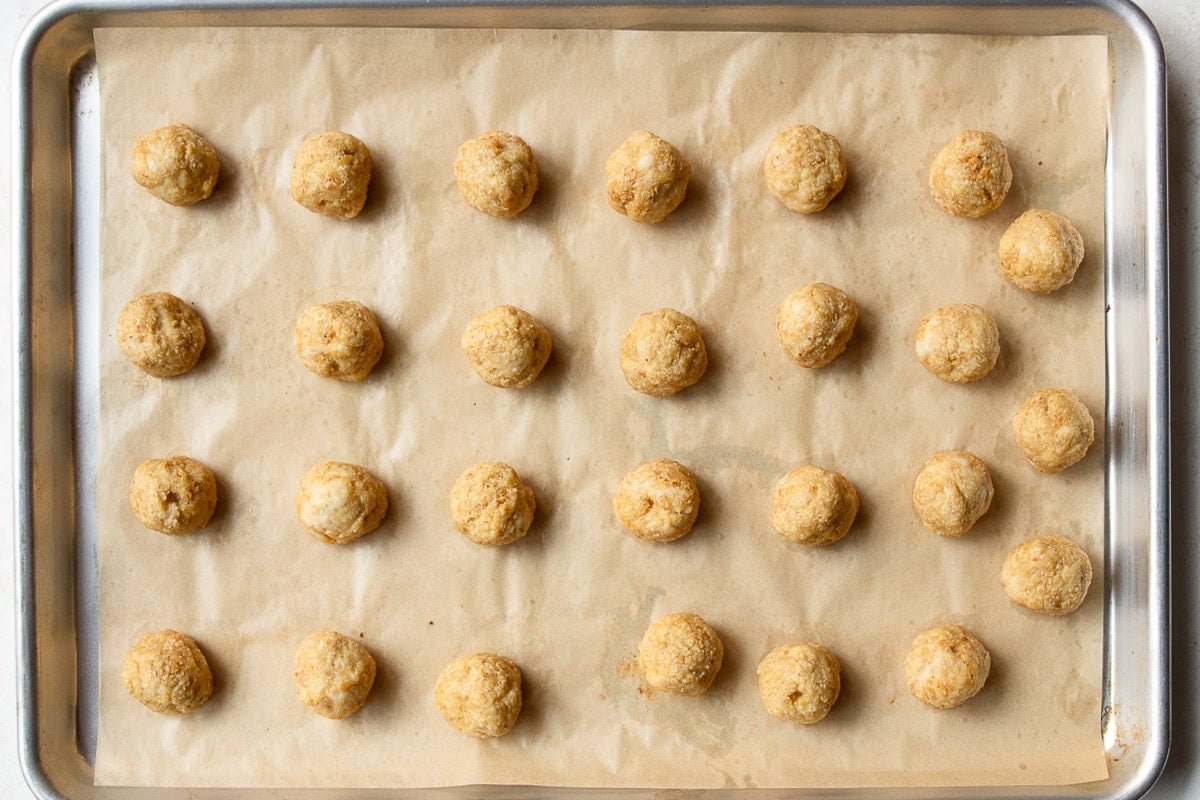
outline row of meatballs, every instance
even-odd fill
[[[683,202],[692,168],[677,148],[649,131],[635,131],[606,162],[606,195],[612,208],[634,220],[649,223],[661,222]],[[345,219],[356,217],[365,203],[373,162],[367,145],[348,133],[330,132],[304,138],[295,154],[290,182],[292,198],[312,212]],[[530,146],[519,137],[502,131],[490,131],[461,145],[454,163],[455,179],[465,201],[475,209],[499,218],[514,217],[530,205],[538,184],[538,167]],[[840,192],[848,175],[839,140],[812,125],[795,125],[779,133],[770,143],[763,169],[768,190],[788,208],[801,213],[819,213]],[[1013,181],[1006,148],[1000,138],[991,132],[963,130],[938,153],[930,169],[929,186],[934,199],[952,215],[978,218],[1000,207]],[[999,244],[999,263],[1004,276],[1018,288],[1037,293],[1053,292],[1071,281],[1083,257],[1083,239],[1067,218],[1048,210],[1034,208],[1023,213],[1006,231]],[[138,139],[132,151],[132,173],[137,182],[168,203],[187,206],[207,198],[215,187],[221,165],[212,145],[186,125],[165,125]]]

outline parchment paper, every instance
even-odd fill
[[[678,787],[1072,783],[1106,776],[1100,735],[1103,440],[1078,466],[1056,477],[1037,474],[1022,458],[1010,434],[1010,415],[1029,392],[1052,385],[1073,388],[1099,417],[1104,401],[1103,192],[1107,59],[1104,39],[487,30],[142,29],[97,31],[104,133],[102,454],[100,463],[101,707],[97,783],[215,786],[427,786],[477,783]],[[728,655],[715,687],[700,700],[645,695],[623,667],[652,618],[683,609],[703,614],[721,633]],[[618,337],[640,311],[671,305],[699,320],[712,358],[705,380],[672,400],[643,397],[626,387],[618,367]],[[526,709],[510,736],[482,743],[451,730],[436,713],[431,687],[445,662],[480,649],[509,654],[526,674]],[[127,696],[118,674],[123,653],[143,632],[170,626],[194,634],[212,661],[217,683],[212,701],[185,719],[154,715]],[[348,547],[324,545],[303,532],[292,513],[297,481],[306,467],[329,458],[362,463],[389,485],[392,508],[381,530]],[[648,127],[678,146],[695,167],[686,203],[663,225],[641,226],[610,211],[603,196],[603,162],[627,133]],[[1053,530],[1078,538],[1094,559],[1097,579],[1082,610],[1063,619],[1038,616],[1011,605],[997,583],[1003,555],[1025,537]],[[196,305],[210,338],[199,367],[177,380],[148,379],[122,357],[114,333],[119,308],[137,292],[167,289]],[[292,324],[306,306],[343,297],[369,303],[385,328],[386,356],[362,386],[325,381],[303,370],[292,351]],[[532,208],[512,222],[489,219],[461,202],[450,169],[458,144],[492,126],[521,134],[535,148],[543,180]],[[302,135],[339,128],[363,138],[376,157],[368,207],[354,222],[319,218],[292,202],[287,189],[292,154]],[[689,464],[703,486],[702,516],[690,537],[663,547],[634,540],[611,517],[610,496],[625,470],[660,455]],[[510,461],[536,490],[539,512],[529,537],[510,547],[482,550],[452,530],[446,496],[457,474],[478,460]],[[294,699],[291,659],[302,636],[328,627],[362,638],[381,666],[368,707],[345,722],[317,718]],[[951,219],[928,197],[927,168],[935,152],[961,127],[996,130],[1009,145],[1014,188],[1001,210],[981,220]],[[542,378],[522,392],[488,388],[470,371],[457,342],[470,316],[500,302],[524,306],[552,330],[555,354]],[[186,452],[217,471],[221,508],[205,531],[177,540],[141,529],[126,503],[128,480],[139,461]],[[791,214],[768,194],[760,174],[767,142],[779,129],[805,120],[839,136],[849,162],[849,185],[824,214]],[[905,692],[901,661],[916,632],[946,621],[968,625],[990,646],[995,668],[980,697],[953,712],[926,709]],[[994,263],[1000,232],[1031,204],[1064,212],[1081,230],[1089,253],[1073,285],[1050,297],[1027,296],[1006,284]],[[769,527],[771,488],[782,472],[803,462],[837,468],[860,489],[863,510],[846,540],[821,550],[789,545]],[[192,209],[166,207],[129,178],[129,155],[135,136],[174,120],[191,124],[218,147],[224,166],[215,196]],[[826,722],[803,728],[767,716],[756,693],[755,664],[772,646],[800,640],[825,642],[844,663],[844,693]],[[999,320],[1004,351],[995,373],[976,385],[949,386],[922,370],[910,340],[919,317],[939,304],[980,302]],[[841,286],[858,301],[862,318],[848,351],[829,368],[809,372],[790,363],[774,342],[774,309],[793,287],[817,279]],[[923,530],[910,507],[912,479],[929,454],[969,448],[992,467],[997,495],[992,511],[961,541]]]

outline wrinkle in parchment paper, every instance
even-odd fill
[[[97,30],[104,138],[102,416],[100,473],[101,705],[97,783],[206,786],[428,786],[481,783],[678,787],[1072,783],[1106,775],[1100,734],[1102,587],[1072,617],[1042,618],[1011,605],[997,583],[1003,556],[1024,537],[1053,530],[1076,538],[1100,564],[1104,442],[1060,476],[1036,474],[1014,446],[1008,421],[1026,395],[1051,384],[1075,390],[1098,415],[1104,404],[1103,191],[1107,57],[1104,39],[572,31],[239,29]],[[620,669],[652,618],[674,610],[701,613],[725,639],[727,662],[703,698],[646,697]],[[438,670],[452,658],[483,649],[509,654],[526,673],[526,710],[508,737],[483,743],[454,732],[439,718],[431,695]],[[618,338],[638,313],[664,305],[694,316],[707,339],[712,364],[702,383],[667,401],[632,393],[618,371]],[[208,705],[183,719],[153,715],[124,693],[120,657],[142,632],[171,626],[192,633],[212,660],[217,690]],[[292,514],[296,484],[306,467],[330,458],[361,463],[387,483],[393,507],[380,530],[347,547],[324,545],[303,532]],[[610,211],[603,195],[603,161],[631,130],[649,128],[678,146],[695,167],[687,201],[660,226],[641,226]],[[169,290],[195,305],[207,324],[210,344],[196,370],[175,380],[149,379],[123,359],[113,333],[119,308],[137,292]],[[339,298],[363,301],[379,316],[387,345],[377,372],[359,386],[323,380],[303,370],[292,351],[291,325],[307,306]],[[214,468],[221,488],[218,515],[205,531],[178,540],[140,529],[125,501],[130,474],[142,459],[186,452]],[[365,212],[349,223],[311,215],[288,197],[291,153],[305,134],[344,129],[368,143],[377,164]],[[514,221],[492,220],[465,206],[450,168],[459,143],[491,127],[519,133],[537,152],[543,182],[531,208]],[[508,548],[480,549],[452,530],[446,496],[457,474],[479,460],[509,461],[536,490],[539,512],[529,536]],[[928,196],[927,165],[944,142],[964,127],[996,131],[1009,145],[1015,182],[1004,206],[981,221],[948,217]],[[546,373],[525,391],[494,390],[471,373],[457,342],[471,315],[502,302],[522,306],[548,325],[556,346]],[[917,631],[945,621],[966,624],[991,648],[995,668],[982,694],[953,712],[925,709],[905,692],[902,658]],[[780,128],[812,122],[840,138],[851,174],[843,194],[821,215],[794,215],[769,196],[760,173],[767,142]],[[362,639],[380,664],[368,707],[344,722],[315,717],[295,700],[291,672],[295,649],[305,634],[329,627]],[[618,528],[608,503],[626,470],[665,455],[695,471],[704,497],[695,532],[668,546],[640,542]],[[1089,251],[1073,285],[1046,298],[1020,293],[999,276],[994,248],[1007,223],[1034,204],[1069,216]],[[769,527],[771,486],[801,462],[839,469],[858,487],[863,508],[847,539],[824,549],[789,545]],[[190,209],[164,206],[129,178],[129,153],[136,136],[170,121],[190,124],[217,146],[224,168],[214,197]],[[755,664],[771,647],[796,640],[826,643],[844,664],[844,693],[828,719],[811,728],[767,716],[756,693]],[[925,373],[912,352],[912,331],[925,312],[948,302],[979,302],[999,320],[1003,353],[994,374],[974,385],[950,386]],[[966,448],[986,460],[997,484],[995,506],[963,540],[941,539],[921,528],[910,505],[912,478],[931,453]],[[795,286],[818,279],[841,287],[858,301],[861,322],[845,354],[825,370],[807,371],[790,363],[774,342],[774,309]]]

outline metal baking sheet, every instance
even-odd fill
[[[100,798],[319,798],[352,796],[335,790],[134,790],[91,785],[96,726],[97,586],[91,488],[97,468],[94,432],[98,390],[98,307],[99,133],[93,29],[104,26],[240,25],[638,28],[667,29],[867,31],[1034,35],[1102,33],[1110,42],[1111,89],[1106,187],[1107,405],[1104,719],[1098,721],[1111,765],[1108,781],[1074,786],[787,791],[789,798],[1139,797],[1152,785],[1165,760],[1168,737],[1168,558],[1169,548],[1164,67],[1160,43],[1148,20],[1125,0],[1100,0],[1086,4],[975,2],[948,6],[887,3],[609,5],[565,2],[548,5],[397,2],[327,5],[310,2],[68,2],[52,5],[29,24],[15,58],[14,316],[15,326],[16,525],[20,757],[29,782],[41,797]],[[693,793],[508,787],[468,787],[455,789],[354,791],[353,797],[691,797]],[[781,797],[781,791],[741,790],[737,796]],[[703,795],[723,799],[734,790],[713,790]]]

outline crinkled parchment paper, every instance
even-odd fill
[[[208,786],[380,786],[494,783],[675,787],[1071,783],[1106,775],[1100,735],[1102,573],[1080,613],[1056,620],[1011,605],[997,583],[1004,554],[1026,536],[1054,530],[1077,538],[1101,566],[1103,441],[1064,475],[1036,474],[1013,443],[1009,418],[1026,394],[1050,385],[1075,389],[1099,418],[1104,402],[1103,192],[1107,59],[1104,39],[494,30],[117,29],[97,31],[104,137],[101,523],[101,708],[97,783]],[[622,666],[653,617],[685,609],[707,617],[727,643],[727,661],[712,691],[698,700],[644,695]],[[484,743],[454,732],[437,715],[431,689],[444,663],[479,649],[508,653],[526,674],[527,708],[510,736]],[[670,400],[642,397],[627,387],[618,368],[618,338],[638,312],[671,305],[699,320],[712,364],[702,383]],[[297,481],[306,467],[329,458],[362,463],[389,485],[393,507],[381,530],[348,547],[324,545],[302,531],[292,512]],[[214,664],[216,695],[185,719],[154,715],[126,695],[119,674],[122,653],[145,631],[171,626],[194,634]],[[636,128],[650,128],[678,146],[695,167],[686,203],[663,225],[641,226],[609,210],[602,189],[605,157]],[[149,379],[122,358],[114,333],[119,309],[135,293],[166,289],[196,305],[211,337],[198,368],[178,379]],[[368,142],[377,164],[366,211],[352,222],[319,218],[292,202],[287,189],[292,152],[303,135],[340,128]],[[493,126],[519,133],[537,152],[543,182],[531,209],[513,221],[491,220],[462,203],[450,169],[458,143]],[[385,359],[361,386],[323,380],[303,370],[292,351],[292,323],[306,306],[341,298],[369,303],[385,328]],[[205,531],[177,540],[141,529],[126,503],[128,481],[137,462],[174,453],[192,454],[218,473],[221,508]],[[481,549],[452,530],[446,496],[457,474],[478,460],[508,460],[537,491],[539,512],[530,536],[509,548]],[[851,170],[845,192],[821,215],[791,214],[768,194],[759,171],[768,141],[780,128],[804,120],[839,136]],[[700,522],[687,539],[658,547],[632,538],[611,517],[610,496],[624,471],[663,455],[693,468],[704,492]],[[294,699],[291,659],[302,636],[328,627],[362,638],[381,665],[367,708],[345,722],[317,718]],[[951,219],[928,196],[927,167],[941,145],[965,126],[999,132],[1012,154],[1014,189],[999,211],[981,220]],[[993,651],[994,671],[981,696],[953,712],[926,709],[905,692],[901,661],[919,629],[952,621],[970,626]],[[783,471],[809,461],[845,472],[863,496],[859,520],[843,542],[820,550],[789,545],[769,525],[770,490]],[[527,390],[494,390],[471,373],[457,342],[471,315],[502,302],[536,314],[554,334],[554,356],[544,375]],[[1081,229],[1089,253],[1073,285],[1049,297],[1010,288],[996,269],[996,244],[1007,223],[1034,204],[1064,213]],[[771,647],[799,639],[826,643],[845,665],[844,693],[826,722],[802,728],[769,717],[758,699],[754,666]],[[132,182],[128,158],[136,135],[180,120],[212,140],[225,164],[215,196],[194,208],[167,207]],[[910,341],[918,319],[938,304],[980,302],[999,320],[1004,351],[995,373],[976,385],[945,385],[920,367]],[[969,448],[995,471],[994,508],[964,540],[942,539],[921,528],[910,505],[912,478],[933,451]],[[861,322],[848,351],[829,368],[809,372],[790,363],[774,342],[774,309],[796,285],[819,279],[844,288],[860,303]]]

